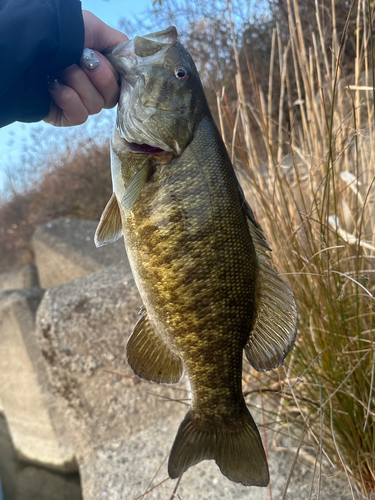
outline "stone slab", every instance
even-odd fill
[[[72,449],[66,441],[60,441],[55,430],[61,425],[58,414],[54,415],[54,403],[49,393],[45,392],[43,370],[40,365],[43,361],[37,342],[35,334],[35,318],[36,310],[43,296],[43,291],[39,288],[32,288],[27,290],[20,290],[12,292],[2,292],[0,299],[0,395],[13,443],[19,458],[27,461],[44,465],[48,467],[64,471],[76,470],[76,463]]]
[[[31,265],[27,265],[17,270],[6,273],[0,274],[0,291],[9,290],[33,288],[31,287],[39,286],[39,282],[37,270],[35,266]]]
[[[99,270],[107,266],[118,263],[130,270],[125,251],[124,243],[122,238],[113,244],[98,248],[94,245],[94,235],[99,222],[59,218],[36,229],[33,238],[33,245],[36,263],[39,272],[40,286],[46,289],[57,286]]]

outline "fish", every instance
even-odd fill
[[[242,389],[243,351],[253,367],[260,372],[280,366],[295,343],[297,328],[297,310],[292,291],[269,264],[270,248],[238,181],[225,146],[211,114],[197,70],[192,58],[179,41],[176,28],[172,26],[162,31],[135,37],[104,53],[121,77],[121,85],[115,130],[111,142],[111,165],[113,193],[101,217],[95,236],[95,245],[102,246],[123,237],[133,275],[143,302],[139,318],[127,342],[126,355],[131,368],[138,377],[159,384],[176,384],[186,372],[191,388],[191,405],[179,428],[170,453],[168,468],[170,479],[178,478],[190,467],[204,460],[215,460],[223,475],[233,481],[244,485],[267,486],[269,482],[269,469],[260,434],[244,400]]]

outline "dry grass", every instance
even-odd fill
[[[292,286],[299,308],[299,334],[296,347],[287,359],[285,368],[280,368],[276,380],[274,375],[264,377],[270,391],[279,392],[278,422],[284,423],[278,429],[288,432],[284,427],[291,423],[301,426],[299,453],[304,447],[316,457],[316,463],[322,464],[323,458],[345,471],[351,483],[369,498],[375,490],[375,334],[374,296],[375,292],[375,168],[373,62],[374,56],[371,36],[373,27],[374,4],[364,0],[354,4],[351,15],[357,15],[357,55],[352,68],[344,72],[339,64],[345,40],[345,32],[339,40],[335,25],[335,1],[331,4],[332,38],[329,51],[323,39],[318,5],[315,25],[312,29],[313,46],[306,47],[299,17],[298,0],[288,0],[290,41],[282,40],[277,28],[274,33],[271,61],[278,57],[280,68],[280,104],[275,116],[272,106],[273,66],[270,70],[269,96],[264,96],[257,86],[249,63],[249,74],[258,103],[255,107],[247,104],[242,92],[240,71],[237,77],[238,100],[234,114],[221,100],[219,107],[220,120],[232,131],[232,143],[227,144],[247,188],[247,196],[274,250],[273,263]],[[247,132],[250,118],[263,141],[253,141]],[[299,100],[291,102],[291,81],[295,81]]]

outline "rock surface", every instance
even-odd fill
[[[173,500],[178,498],[185,500],[270,500],[270,488],[247,487],[231,482],[221,474],[214,461],[204,461],[189,469],[183,476],[177,491],[179,496],[171,497],[178,482],[168,479],[167,468],[168,457],[179,422],[177,418],[172,417],[163,421],[159,421],[143,431],[126,438],[109,443],[106,447],[94,450],[96,455],[95,459],[96,469],[102,489],[101,496],[84,496],[85,499],[97,498],[115,500],[134,500],[140,498],[143,493],[150,491],[144,498],[148,500]],[[279,452],[269,449],[269,463],[271,479],[272,499],[281,500],[287,488],[286,500],[302,500],[319,499],[318,492],[319,469],[317,470],[315,480],[313,480],[313,464],[299,459],[288,487],[287,481],[292,468],[294,453]],[[341,473],[334,475],[322,474],[320,499],[353,500],[348,483]]]
[[[60,443],[56,433],[56,428],[62,424],[59,414],[51,417],[54,410],[53,400],[47,400],[48,394],[42,392],[45,385],[43,378],[45,371],[41,354],[35,335],[35,317],[36,311],[44,292],[38,288],[31,288],[12,292],[2,292],[0,299],[0,395],[11,433],[14,446],[19,457],[34,463],[41,463],[55,469],[67,471],[76,469],[76,464],[73,453],[66,439]]]
[[[39,274],[40,286],[46,289],[57,286],[99,270],[116,262],[130,270],[122,238],[115,243],[101,248],[96,248],[94,241],[94,236],[98,222],[60,218],[37,228],[33,237],[33,245]]]
[[[167,477],[167,460],[176,432],[187,408],[185,399],[189,397],[185,380],[176,386],[160,386],[136,379],[127,363],[125,353],[126,342],[137,319],[141,302],[131,274],[116,265],[46,292],[38,312],[38,336],[46,363],[46,368],[52,392],[59,396],[67,427],[78,460],[84,500],[133,500]],[[178,492],[182,500],[224,499],[229,500],[267,500],[271,497],[268,488],[247,488],[228,481],[212,461],[205,461],[192,468],[183,476]],[[286,455],[269,450],[273,498],[282,499],[294,455]],[[286,500],[311,499],[312,466],[298,465],[288,489]],[[337,481],[323,478],[321,498],[352,499],[346,482],[340,475]],[[167,479],[162,485],[152,490],[145,499],[170,500],[176,482]],[[262,416],[254,411],[254,418],[259,423]],[[122,373],[123,377],[108,372]]]
[[[31,265],[27,265],[17,270],[6,273],[0,274],[0,291],[19,289],[25,289],[34,287],[39,286],[39,281],[38,277],[37,268]]]

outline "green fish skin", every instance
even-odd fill
[[[127,344],[127,358],[135,374],[154,383],[178,383],[185,369],[191,385],[192,399],[190,408],[181,424],[171,451],[168,467],[170,478],[177,478],[190,467],[206,459],[214,459],[223,474],[233,481],[248,485],[267,486],[269,481],[268,465],[259,432],[243,398],[241,382],[243,351],[254,368],[267,371],[280,365],[294,344],[297,326],[297,312],[292,292],[267,262],[269,247],[238,182],[223,142],[211,116],[197,71],[191,57],[178,41],[176,29],[172,26],[166,30],[130,40],[113,49],[106,55],[122,78],[116,129],[112,141],[112,174],[114,193],[104,211],[94,239],[98,246],[114,241],[123,235],[128,256],[143,303],[139,319]]]

